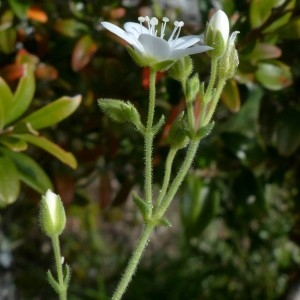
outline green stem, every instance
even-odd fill
[[[155,208],[159,207],[167,191],[169,185],[171,172],[172,168],[172,164],[175,156],[178,150],[177,148],[171,148],[168,154],[166,162],[165,173],[163,181],[163,184],[157,200],[155,204]]]
[[[150,79],[149,104],[148,116],[147,121],[145,133],[145,190],[145,195],[146,203],[149,209],[149,213],[151,214],[152,208],[152,153],[154,133],[153,132],[153,122],[155,106],[155,97],[156,89],[155,85],[156,73],[154,70],[150,69]]]
[[[211,65],[211,67],[210,80],[206,90],[204,99],[204,103],[208,103],[209,102],[211,98],[211,94],[213,90],[217,76],[217,70],[218,62],[218,58],[212,58]]]
[[[187,101],[186,100],[186,105],[187,113],[189,128],[190,130],[194,130],[195,124],[195,119],[194,112],[193,101],[189,101],[191,100]],[[186,96],[186,79],[185,79],[181,81],[181,83],[184,95]],[[186,98],[187,100],[187,97]]]
[[[205,118],[206,117],[208,104],[209,104],[213,97],[212,92],[217,78],[217,74],[218,58],[212,58],[211,67],[211,73],[210,80],[204,95],[202,103],[200,118],[199,126],[202,127],[204,126]]]
[[[182,165],[178,173],[174,179],[166,195],[162,201],[160,206],[154,211],[153,216],[154,219],[161,219],[164,215],[166,211],[174,197],[179,188],[187,173],[193,161],[197,151],[200,140],[198,139],[193,139],[190,143],[187,152],[186,156]]]
[[[59,236],[57,235],[53,237],[52,238],[52,242],[54,253],[55,260],[57,273],[59,286],[60,286],[59,297],[60,300],[66,300],[67,298],[67,288],[64,283],[63,277],[63,273],[62,266],[60,249]]]
[[[121,299],[135,272],[143,252],[147,245],[149,241],[152,232],[155,226],[156,225],[150,224],[146,224],[140,237],[138,241],[135,249],[129,261],[121,280],[118,285],[112,297],[112,300],[117,300]]]
[[[221,79],[218,84],[216,88],[216,90],[213,96],[213,99],[211,100],[209,110],[204,118],[202,125],[203,126],[207,125],[210,121],[214,113],[220,97],[223,89],[226,83],[226,80],[222,79]]]

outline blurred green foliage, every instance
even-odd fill
[[[178,7],[172,2],[154,1],[155,13],[184,19],[186,32],[197,34],[202,31],[214,5],[219,5],[230,17],[232,29],[240,31],[237,45],[240,56],[240,65],[236,77],[228,83],[215,117],[216,125],[211,135],[202,141],[197,159],[172,211],[175,217],[173,235],[157,233],[124,299],[284,299],[299,277],[299,192],[300,100],[299,96],[300,72],[300,8],[299,0],[262,0],[242,1],[234,0],[210,1],[197,1],[196,24],[184,6]],[[128,125],[113,124],[102,115],[97,105],[97,98],[118,98],[132,101],[142,115],[146,112],[148,72],[134,65],[123,46],[116,43],[113,36],[101,30],[99,22],[105,20],[120,25],[129,20],[136,20],[138,16],[151,8],[150,1],[24,1],[10,0],[0,4],[0,53],[1,97],[6,94],[16,95],[18,83],[23,80],[22,73],[24,63],[33,66],[36,89],[27,112],[15,121],[20,123],[43,109],[50,106],[63,95],[83,95],[82,103],[74,114],[58,125],[48,124],[42,131],[43,135],[61,147],[73,153],[79,165],[75,171],[35,147],[22,148],[23,153],[17,152],[8,144],[6,136],[1,135],[0,176],[16,178],[11,172],[22,171],[21,167],[30,161],[30,170],[39,168],[53,183],[56,192],[60,194],[66,206],[69,218],[67,232],[62,238],[63,252],[73,271],[69,299],[107,299],[118,281],[131,249],[141,222],[128,197],[134,186],[138,186],[143,177],[142,142],[138,134]],[[45,280],[44,271],[51,263],[49,242],[39,231],[37,224],[39,194],[22,184],[17,201],[0,211],[0,296],[4,299],[55,299]],[[169,126],[183,108],[182,96],[176,82],[161,73],[158,77],[158,108],[168,117],[165,127],[157,141],[159,146],[155,151],[155,179],[160,180],[167,147],[166,138]],[[202,79],[209,75],[209,61],[205,55],[193,56],[196,71],[200,73]],[[31,140],[19,139],[16,144],[20,147]]]

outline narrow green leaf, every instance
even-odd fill
[[[19,174],[19,178],[26,184],[38,192],[42,194],[46,192],[49,189],[53,190],[53,186],[48,176],[44,171],[33,159],[26,155],[22,153],[13,152],[5,149],[4,152],[6,156],[11,158],[17,168]]]
[[[5,156],[0,156],[0,208],[5,207],[10,204],[16,201],[17,198],[19,194],[20,187],[20,183],[17,169],[15,165],[11,159]]]
[[[19,140],[21,139],[11,136],[2,136],[0,139],[0,143],[4,145],[12,151],[18,152],[26,150],[28,145],[27,144],[24,140]]]
[[[24,113],[28,108],[32,101],[35,90],[35,80],[32,68],[28,65],[24,65],[24,75],[19,82],[18,86],[13,98],[13,104],[8,112],[6,120],[5,125],[12,122],[24,114]]]
[[[65,164],[69,166],[74,169],[77,167],[77,163],[76,159],[71,152],[67,152],[49,140],[41,136],[36,136],[29,134],[15,134],[14,136],[18,137],[38,147],[39,147],[48,152]]]
[[[22,122],[30,123],[31,127],[36,130],[47,127],[51,126],[61,121],[66,118],[70,115],[76,110],[79,105],[81,101],[81,97],[82,96],[78,95],[73,97],[69,97],[65,96],[60,98],[52,103],[46,106],[31,114],[22,120]]]

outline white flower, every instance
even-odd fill
[[[175,27],[170,37],[166,41],[165,36],[166,23],[170,20],[164,16],[159,35],[157,30],[158,20],[156,17],[151,18],[147,17],[139,17],[138,19],[140,23],[128,22],[124,24],[124,30],[113,24],[108,22],[103,22],[101,23],[103,27],[120,37],[132,46],[135,51],[141,58],[140,64],[144,66],[152,66],[155,64],[168,61],[175,61],[185,56],[203,52],[212,49],[211,47],[204,45],[197,45],[201,40],[200,36],[194,35],[182,37],[179,37],[180,31],[184,24],[183,22],[175,21],[174,24]],[[146,23],[147,27],[143,26],[142,23]]]

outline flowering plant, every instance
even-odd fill
[[[179,37],[183,22],[174,21],[175,28],[166,41],[165,37],[168,19],[164,17],[159,35],[157,30],[158,18],[140,17],[138,23],[129,22],[124,25],[124,30],[111,23],[102,22],[103,27],[119,37],[129,44],[128,50],[130,55],[138,65],[150,68],[149,79],[149,97],[147,117],[144,121],[139,112],[131,102],[117,99],[99,99],[99,107],[111,119],[120,123],[129,122],[133,124],[144,139],[144,154],[145,170],[144,191],[142,195],[133,192],[132,197],[143,218],[144,227],[121,280],[112,297],[113,300],[121,299],[135,272],[144,250],[150,240],[153,230],[159,226],[171,226],[170,222],[165,218],[165,214],[180,186],[187,174],[195,158],[200,141],[209,134],[214,125],[212,118],[221,94],[227,80],[233,76],[238,65],[238,58],[234,43],[236,35],[234,32],[229,39],[229,21],[224,12],[219,11],[212,17],[203,40],[199,35]],[[170,146],[165,165],[164,174],[159,194],[155,198],[153,190],[153,155],[154,139],[162,127],[165,121],[165,116],[161,115],[156,123],[154,122],[156,101],[156,72],[165,70],[168,75],[180,82],[185,98],[185,111],[179,114],[171,126],[167,140]],[[189,55],[202,53],[208,51],[211,58],[211,71],[209,83],[201,82],[197,73],[192,74],[193,64]],[[54,213],[61,205],[52,205],[55,198],[49,191],[45,197],[50,199],[45,207],[51,212],[42,214],[42,219],[49,218],[52,224],[57,220]],[[179,171],[176,175],[172,177],[173,162],[179,151],[186,148],[186,152]],[[58,291],[62,291],[66,294],[66,285],[62,275],[61,266],[57,263],[59,283],[55,282],[52,276],[50,282]],[[196,98],[200,103],[201,108],[199,116],[195,114]],[[56,240],[61,231],[57,232],[52,232]],[[54,243],[54,250],[58,245]],[[141,23],[146,23],[146,27]]]

